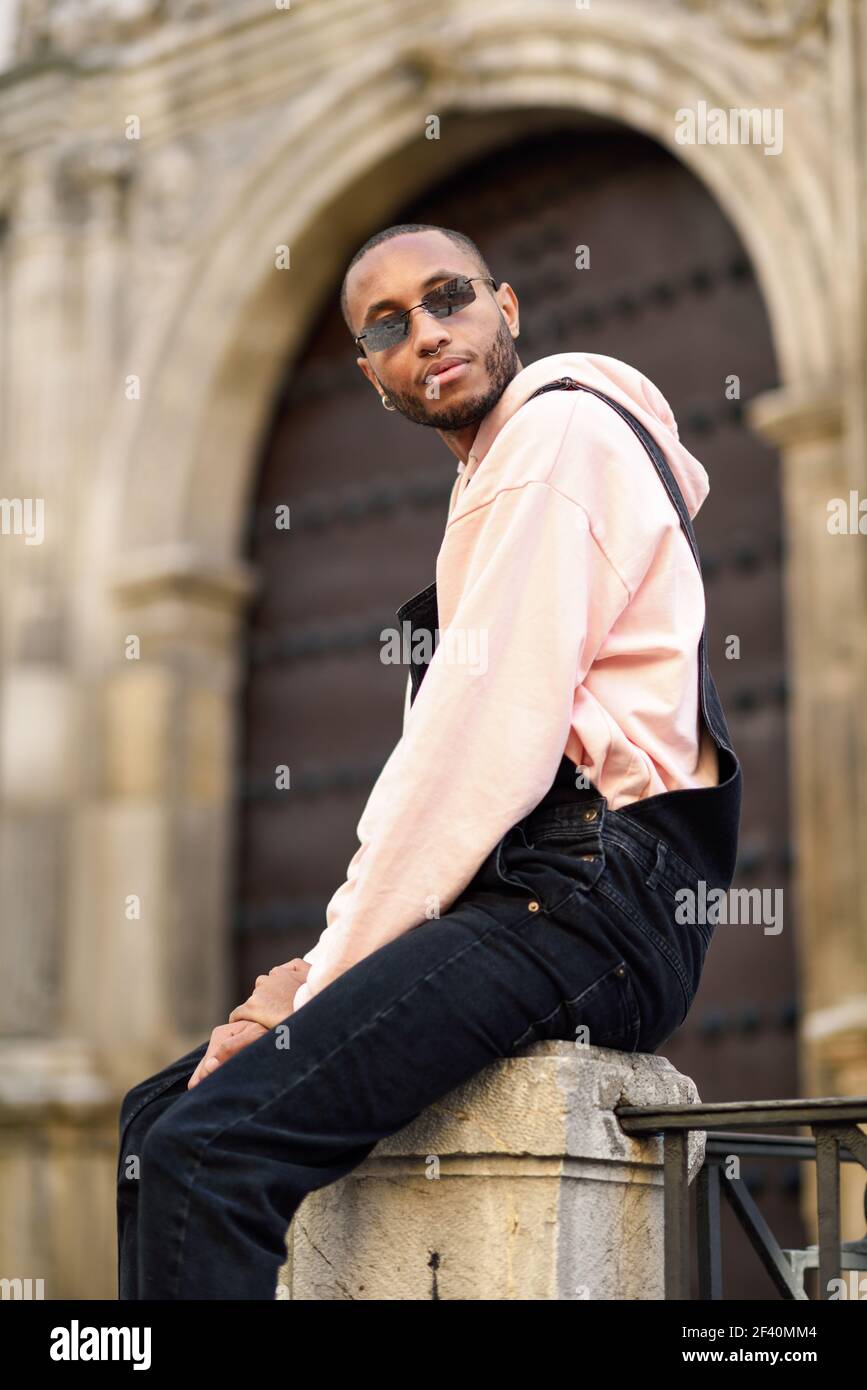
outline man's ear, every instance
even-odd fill
[[[515,339],[519,336],[519,306],[517,297],[509,282],[501,281],[496,296],[500,308]]]
[[[371,369],[368,361],[366,357],[362,355],[356,358],[357,364],[367,379],[374,387],[381,394],[379,385]]]

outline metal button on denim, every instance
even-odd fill
[[[597,809],[588,809],[583,812],[583,819],[587,821],[592,821],[596,819],[598,814]]]
[[[537,901],[533,900],[528,904],[528,908],[531,912],[535,912],[540,910],[540,905]]]

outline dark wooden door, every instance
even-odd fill
[[[699,995],[683,1028],[663,1049],[674,1065],[694,1077],[705,1100],[797,1095],[795,920],[790,884],[779,468],[776,454],[746,432],[742,403],[777,381],[763,301],[738,238],[709,192],[669,154],[650,141],[622,129],[582,131],[568,125],[497,151],[393,214],[392,222],[421,221],[459,228],[477,240],[496,277],[513,285],[521,304],[520,354],[524,364],[555,351],[586,350],[626,359],[646,373],[669,398],[685,443],[711,474],[711,492],[695,523],[707,582],[709,655],[744,768],[745,802],[737,888],[783,889],[784,929],[774,935],[758,925],[718,927]],[[432,580],[456,463],[436,434],[384,411],[361,374],[338,305],[338,281],[278,403],[263,454],[248,551],[265,582],[249,626],[249,673],[243,700],[236,898],[236,994],[244,998],[256,974],[309,948],[324,926],[324,907],[356,847],[355,827],[373,780],[399,735],[406,670],[381,664],[379,632],[394,623],[397,605]],[[785,1246],[804,1241],[796,1201],[798,1169],[748,1162],[743,1176]],[[739,1232],[726,1220],[728,1296],[769,1297],[773,1292]],[[590,246],[591,269],[573,269],[577,245]],[[740,639],[740,659],[726,660],[724,643],[732,633]],[[290,529],[275,528],[275,508],[290,506]],[[275,768],[289,766],[290,789],[275,789]],[[733,373],[740,379],[740,400],[726,398],[725,384]]]

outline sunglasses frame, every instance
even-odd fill
[[[430,297],[443,289],[451,281],[446,281],[443,285],[437,286],[432,290],[417,304],[395,316],[395,320],[400,319],[404,321],[404,331],[402,337],[382,348],[369,348],[372,352],[387,351],[389,347],[397,346],[401,342],[405,341],[409,334],[410,315],[416,308],[423,307],[429,313],[428,302]],[[491,284],[495,292],[499,287],[497,282],[492,276],[480,276],[471,277],[452,277],[457,280],[463,279],[468,286],[480,280]],[[466,304],[456,306],[451,310],[453,314],[476,300],[476,294],[474,290],[472,297]],[[367,329],[362,334],[355,336],[354,341],[357,347],[368,335]],[[441,315],[433,314],[432,317],[449,317],[450,314]],[[372,323],[371,328],[377,325]],[[387,322],[387,319],[379,322]]]

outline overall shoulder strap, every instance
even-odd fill
[[[605,393],[569,377],[562,377],[545,384],[530,395],[528,400],[549,390],[563,389],[587,391],[610,404],[631,427],[650,457],[679,515],[682,527],[687,537],[700,575],[702,570],[698,546],[688,509],[677,481],[659,445],[642,423],[626,408]],[[707,658],[707,629],[704,623],[699,642],[699,697],[705,718],[718,745],[728,750],[737,764],[725,715]]]
[[[630,426],[649,455],[678,513],[700,573],[701,565],[698,547],[689,512],[678,483],[659,445],[643,424],[623,405],[605,393],[569,377],[563,377],[545,384],[530,395],[528,400],[548,391],[557,389],[586,391],[611,405]]]
[[[710,883],[728,888],[735,874],[742,784],[741,766],[733,747],[720,697],[707,660],[707,630],[705,621],[700,635],[698,657],[698,695],[700,709],[718,750],[719,781],[716,785],[658,794],[634,803],[617,813],[639,823],[671,845],[687,862],[701,865],[702,876]],[[649,455],[679,515],[683,527],[701,575],[701,563],[689,513],[678,484],[658,444],[635,416],[613,398],[572,378],[564,377],[539,387],[528,399],[552,389],[585,390],[608,402],[632,428]],[[564,753],[548,797],[563,796],[562,788],[574,786],[574,767]]]

